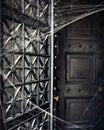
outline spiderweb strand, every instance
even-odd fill
[[[79,10],[79,13],[83,13],[80,15],[76,16],[72,16],[67,19],[67,18],[62,19],[62,20],[60,19],[56,21],[56,25],[57,23],[58,25],[59,26],[55,27],[54,32],[55,33],[65,27],[81,19],[91,15],[99,12],[104,10],[103,3],[100,4],[96,6],[90,5],[92,6],[88,5],[86,9],[86,7],[82,7],[81,5],[80,9],[78,8],[77,7],[72,10],[70,9],[68,10],[72,11],[73,14],[78,12]],[[30,104],[31,104],[36,108],[37,108],[42,112],[43,112],[56,119],[62,122],[72,126],[74,128],[79,128],[79,126],[77,125],[75,125],[60,118],[53,115],[47,111],[34,104],[30,101],[29,100]],[[7,46],[9,45],[4,45],[2,49],[5,50],[3,55],[2,53],[0,56],[0,58],[6,53],[9,51],[13,51],[9,48],[11,48],[11,45]],[[84,112],[83,112],[81,117],[80,118],[81,121],[81,118],[85,115],[86,111],[89,107],[91,104],[92,99],[87,107],[86,107]],[[47,32],[42,36],[44,37],[46,35],[50,36],[51,35],[51,31]],[[13,83],[8,79],[7,80],[11,85],[12,86],[16,88],[14,89],[17,89]],[[98,91],[98,88],[94,95],[93,97],[95,97]],[[1,72],[2,75],[3,73],[3,77],[6,78],[4,73]],[[64,12],[66,10],[64,9],[60,11]],[[98,122],[101,118],[102,120],[102,118],[104,115],[97,121]],[[64,5],[64,8],[68,8],[68,6],[65,7]],[[7,93],[6,95],[4,91],[4,93],[7,97]],[[70,13],[69,14],[70,16]],[[59,23],[61,24],[58,24]],[[4,49],[5,48],[7,49]],[[4,116],[3,117],[4,119]]]

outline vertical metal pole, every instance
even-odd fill
[[[95,98],[94,96],[92,101],[93,105],[93,118],[92,121],[94,127],[95,125],[95,106],[94,108],[95,104]]]
[[[21,29],[22,33],[22,37],[21,42],[23,49],[22,61],[21,65],[22,63],[22,72],[21,70],[22,79],[23,87],[22,85],[21,96],[22,100],[21,105],[21,112],[24,113],[24,94],[25,80],[25,64],[24,60],[25,56],[25,41],[24,36],[25,38],[24,34],[25,36],[24,31],[24,26],[25,26],[23,22],[22,27],[22,31]],[[22,0],[22,4],[21,2],[22,6],[22,11],[24,14],[24,0]]]
[[[53,86],[54,74],[54,0],[51,0],[51,15],[50,13],[51,17],[50,16],[51,21],[50,24],[51,22],[51,46],[50,44],[51,50],[51,97],[50,108],[50,112],[53,116]],[[53,130],[53,117],[52,115],[51,117],[50,120],[50,130]]]
[[[0,0],[0,128],[1,130],[5,130],[5,128],[3,122],[3,111],[2,107],[3,101],[3,76],[2,76],[3,62],[2,58],[3,56],[3,52],[2,54],[3,50],[2,51],[3,47],[3,33],[2,35],[3,31],[3,30],[2,26],[3,28],[2,24],[3,26],[2,21],[2,1]]]
[[[39,57],[40,52],[40,48],[39,37],[39,30],[37,30],[36,38],[37,42],[37,48],[38,54],[37,59],[38,57],[37,61],[37,65],[38,69],[37,76],[38,80],[37,87],[37,106],[39,106],[39,102],[40,98],[39,90],[40,76],[40,60],[39,62],[40,56]],[[37,11],[36,15],[38,21],[39,19],[40,5],[39,0],[35,1],[37,2],[37,8],[38,6]],[[39,129],[39,116],[37,116],[37,129]]]
[[[1,0],[0,2],[0,70],[1,71],[2,68],[1,63],[1,55],[2,41],[2,14],[1,13],[2,11],[1,8],[2,10],[1,5]],[[2,128],[2,74],[0,71],[0,123],[0,128]]]

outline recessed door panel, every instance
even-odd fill
[[[81,53],[82,54],[78,53],[74,54],[68,53],[66,53],[66,63],[65,61],[66,65],[65,64],[66,68],[66,73],[65,71],[66,77],[66,82],[86,82],[84,81],[89,82],[94,82],[95,78],[95,56],[92,52],[92,54],[88,53],[89,54]]]
[[[66,115],[66,120],[69,122],[76,123],[74,124],[81,123],[87,123],[92,124],[93,122],[93,118],[92,118],[94,113],[93,108],[94,107],[90,107],[93,105],[94,101],[92,101],[90,106],[88,110],[86,109],[88,105],[90,100],[90,98],[84,98],[80,97],[78,98],[74,98],[68,97],[70,98],[66,98],[65,101],[66,105],[65,103],[66,107],[66,113],[65,111]],[[82,116],[83,110],[85,110],[86,108],[85,116],[83,118]]]

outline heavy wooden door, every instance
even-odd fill
[[[94,15],[87,17],[74,23],[60,31],[60,37],[59,35],[60,40],[59,45],[58,72],[58,85],[57,89],[59,97],[59,101],[57,104],[57,116],[62,119],[64,120],[58,121],[57,122],[57,130],[88,130],[92,129],[97,126],[99,124],[103,109],[103,96],[102,92],[103,80],[104,60],[103,56],[104,54],[104,50],[103,41],[101,36],[101,32],[99,24],[99,16],[97,15]],[[99,130],[101,130],[100,127],[99,125]]]

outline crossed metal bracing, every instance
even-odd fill
[[[3,11],[3,44],[1,49],[2,53],[2,66],[1,71],[3,79],[2,86],[2,103],[3,119],[6,129],[10,130],[14,129],[21,130],[38,130],[49,129],[49,122],[50,118],[48,114],[42,111],[42,109],[49,111],[50,105],[50,40],[47,32],[49,31],[50,27],[50,15],[49,10],[50,6],[50,2],[45,0],[4,0],[2,4]]]

